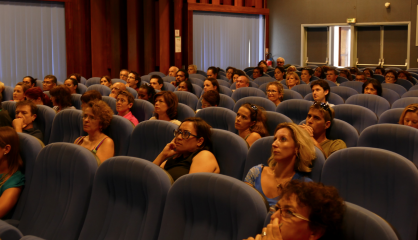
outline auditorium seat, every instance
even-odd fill
[[[89,78],[86,82],[86,84],[85,84],[87,88],[93,85],[98,84],[100,85],[100,77],[91,77],[93,78]]]
[[[236,113],[232,110],[220,107],[209,107],[200,110],[196,113],[196,117],[198,117],[202,119],[206,122],[213,128],[221,129],[229,131],[233,133],[236,133],[235,124]]]
[[[405,79],[399,79],[401,78],[397,79],[396,84],[397,84],[404,87],[407,91],[414,85],[409,81]]]
[[[385,79],[386,78],[382,75],[377,74],[373,74],[373,78],[377,80],[381,83],[384,83]]]
[[[66,109],[68,110],[61,111],[56,115],[53,121],[49,141],[48,143],[65,142],[69,143],[73,143],[78,137],[88,135],[83,131],[82,112],[83,111],[71,109]]]
[[[110,137],[114,142],[114,155],[117,156],[126,156],[128,152],[129,144],[134,127],[134,125],[129,120],[117,115],[113,115],[112,119],[110,123],[109,127],[103,130],[103,133]]]
[[[135,99],[132,107],[131,110],[132,113],[138,121],[139,123],[143,121],[148,120],[153,116],[154,110],[154,105],[149,102],[150,101],[139,99]]]
[[[218,82],[220,86],[224,86],[228,88],[229,88],[231,84],[227,81],[221,79],[217,79]]]
[[[376,95],[364,94],[358,94],[350,97],[346,100],[346,104],[350,104],[362,106],[367,108],[373,111],[378,117],[385,111],[389,109],[390,109],[390,104],[387,100],[382,97]]]
[[[329,80],[326,80],[325,78],[325,80],[329,85],[331,87],[337,86],[337,84]]]
[[[392,104],[392,108],[404,108],[411,104],[418,104],[418,97],[405,97],[396,101]]]
[[[169,83],[165,82],[164,81],[162,90],[165,91],[171,91],[171,92],[175,91],[175,89],[174,85],[173,85]]]
[[[112,78],[111,80],[112,84],[117,83],[115,82],[119,82],[125,85],[128,83],[124,80],[117,78]]]
[[[418,85],[415,85],[409,89],[409,91],[418,90]]]
[[[274,135],[274,131],[278,124],[285,122],[292,123],[292,120],[283,114],[273,111],[267,111],[265,112],[266,118],[266,123],[267,129],[270,135]]]
[[[405,93],[407,92],[406,88],[403,87],[403,86],[396,84],[381,83],[383,89],[384,88],[388,88],[392,90],[393,90],[399,94],[399,96],[401,96]]]
[[[71,101],[72,107],[73,105],[76,109],[81,110],[81,104],[82,104],[81,100],[81,96],[83,95],[79,94],[71,94]]]
[[[233,110],[235,103],[235,101],[230,97],[224,94],[220,94],[220,102],[218,107],[221,107],[226,108],[232,110]],[[196,109],[202,109],[201,101],[200,99],[197,103]]]
[[[84,84],[85,86],[87,81],[85,77],[81,76],[80,81],[80,83]]]
[[[382,88],[382,97],[386,99],[391,105],[397,100],[401,98],[400,97],[399,94],[391,89],[387,88]]]
[[[40,151],[35,163],[32,177],[27,200],[20,220],[18,223],[18,229],[0,220],[0,238],[5,239],[4,232],[10,236],[10,231],[13,231],[15,236],[32,235],[44,239],[59,239],[66,240],[77,239],[79,235],[88,209],[94,177],[97,170],[97,163],[93,154],[88,150],[83,147],[74,144],[66,143],[55,143],[47,146]]]
[[[141,82],[145,82],[149,83],[150,81],[150,79],[151,75],[143,75],[145,76],[141,76]]]
[[[266,90],[268,83],[263,83],[265,84],[260,85],[259,88],[261,90],[266,94]],[[283,88],[284,89],[288,89],[288,87],[287,86],[282,84]]]
[[[195,94],[189,92],[183,91],[174,91],[174,93],[178,98],[179,103],[182,103],[192,108],[195,112],[196,110],[197,103],[199,99],[197,98]]]
[[[295,91],[287,89],[284,89],[283,97],[283,101],[289,100],[292,99],[303,99],[303,96],[299,93]]]
[[[219,93],[222,94],[224,94],[230,97],[232,96],[232,90],[228,87],[220,85]],[[203,96],[203,92],[202,90],[202,94]]]
[[[244,87],[244,88],[237,89],[233,92],[231,97],[235,102],[242,98],[250,96],[255,96],[262,97],[266,98],[266,94],[264,92],[257,88],[248,87]]]
[[[401,240],[415,240],[416,238],[418,219],[418,204],[416,204],[418,197],[418,172],[417,168],[411,161],[396,153],[382,149],[362,147],[354,147],[340,150],[332,154],[325,163],[322,172],[321,182],[327,185],[335,186],[338,190],[340,195],[345,201],[353,203],[365,208],[373,212],[389,222],[399,234]]]
[[[178,103],[177,112],[178,112],[177,116],[177,120],[182,121],[187,118],[190,117],[195,117],[195,111],[193,109],[186,105],[181,103]]]
[[[402,108],[393,108],[384,112],[380,117],[378,123],[385,123],[398,124],[399,122],[400,117],[404,109]]]
[[[338,76],[336,80],[338,84],[339,83],[340,84],[344,82],[348,82],[349,80],[348,79],[344,77]]]
[[[332,92],[329,95],[328,102],[332,104],[337,105],[344,104],[344,99],[338,95]],[[308,93],[310,94],[306,95],[304,99],[308,101],[314,101],[313,99],[313,95],[312,93]]]
[[[95,176],[89,208],[80,235],[79,240],[103,239],[142,239],[157,240],[166,199],[171,183],[169,175],[158,166],[148,161],[138,158],[123,156],[108,158],[99,168]]]
[[[108,87],[103,85],[97,84],[96,84],[89,86],[87,89],[87,91],[95,90],[99,91],[102,96],[109,96],[110,92],[111,94],[111,89]]]
[[[276,105],[270,100],[263,97],[255,97],[251,96],[249,97],[245,97],[238,100],[235,104],[233,111],[237,113],[239,109],[243,104],[248,103],[262,107],[267,111],[275,111],[276,109]]]
[[[279,104],[276,109],[276,112],[283,114],[291,119],[294,123],[299,124],[302,120],[306,119],[307,115],[312,104],[311,102],[301,99],[290,99]]]
[[[42,105],[38,105],[38,111],[37,116],[34,122],[34,127],[35,127],[40,130],[43,134],[43,141],[45,145],[49,143],[53,122],[56,115],[56,112],[51,108],[47,106]]]
[[[251,187],[239,180],[219,174],[205,173],[188,174],[178,179],[171,188],[168,194],[165,207],[160,231],[158,240],[206,239],[229,240],[232,239],[245,239],[260,233],[267,213],[265,202],[261,195]]]
[[[4,101],[0,103],[2,104],[1,105],[2,109],[7,110],[9,114],[9,115],[12,120],[15,119],[16,102],[12,101]]]
[[[116,115],[119,113],[116,111],[116,99],[112,97],[106,96],[102,96],[102,100],[105,102],[106,102]]]
[[[345,82],[339,85],[342,86],[343,86],[352,88],[358,92],[358,93],[362,93],[362,87],[363,83],[362,82],[354,81],[347,81],[349,82]]]
[[[197,70],[197,74],[199,74],[205,77],[206,78],[207,77],[207,73],[206,72],[201,70]],[[190,76],[189,75],[189,77],[190,77]]]
[[[147,74],[151,76],[152,75],[157,75],[163,78],[163,77],[167,77],[166,76],[165,74],[161,72],[155,71],[156,72],[151,72]]]
[[[199,79],[203,81],[206,79],[206,76],[198,73],[196,74],[189,74],[189,78],[195,78]]]
[[[418,90],[411,90],[407,92],[401,96],[402,98],[409,97],[418,97]]]
[[[352,126],[357,130],[359,134],[367,127],[372,125],[377,124],[378,120],[376,114],[369,109],[361,106],[348,104],[338,105],[333,107],[335,114],[335,118],[339,119],[348,123]]]
[[[77,93],[82,95],[83,94],[87,91],[87,87],[83,84],[79,83],[77,87],[77,91],[76,91]]]
[[[138,93],[135,89],[130,87],[126,87],[126,90],[133,95],[133,96],[135,100],[138,96]]]
[[[189,81],[193,84],[197,85],[202,88],[203,88],[203,81],[197,78],[195,78],[189,77]]]
[[[43,89],[43,81],[41,80],[36,80],[36,87],[39,87],[42,91]]]
[[[203,91],[202,87],[201,87],[197,85],[192,83],[193,89],[195,93],[195,96],[199,98],[202,94],[203,92]]]
[[[176,81],[176,78],[174,77],[168,76],[166,76],[161,78],[164,80],[162,81],[170,83],[173,81]]]
[[[351,96],[358,94],[358,92],[352,88],[340,85],[340,86],[333,87],[329,88],[332,90],[329,92],[337,94],[339,96],[345,101]]]
[[[251,168],[260,164],[264,164],[264,165],[268,166],[267,162],[271,154],[272,145],[274,141],[274,136],[266,137],[256,140],[249,150],[246,159],[243,175],[242,179],[245,180],[245,178]],[[305,174],[315,182],[320,182],[321,172],[325,161],[324,154],[315,146],[316,158],[313,162],[312,172]]]
[[[5,86],[5,87],[2,94],[3,96],[2,101],[8,101],[13,100],[13,93],[14,89],[13,88],[9,86]]]
[[[294,91],[298,92],[302,97],[304,97],[308,94],[313,92],[312,91],[310,85],[305,84],[302,84],[294,86],[291,90]]]
[[[254,78],[254,83],[255,83],[260,86],[261,85],[265,83],[267,83],[277,81],[273,78],[268,76],[261,76],[263,77],[259,77],[255,79]]]

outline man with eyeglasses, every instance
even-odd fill
[[[43,86],[43,91],[49,91],[54,87],[57,85],[57,78],[53,75],[48,75],[44,77]]]
[[[344,200],[340,197],[336,188],[331,186],[325,186],[320,183],[310,182],[290,181],[282,191],[282,197],[277,203],[271,218],[270,224],[263,228],[262,233],[257,235],[255,240],[317,240],[322,237],[326,239],[338,239],[344,214],[345,208]],[[253,240],[255,239],[251,237],[246,240]]]
[[[126,88],[124,84],[120,82],[117,82],[113,84],[111,88],[111,92],[109,96],[110,97],[114,98],[116,99],[120,91],[122,91],[126,90]]]
[[[128,70],[124,69],[123,68],[120,72],[120,79],[126,81],[128,80],[129,72]]]
[[[278,57],[276,61],[277,63],[277,67],[284,67],[285,61],[285,59],[281,57],[279,57],[279,59]]]
[[[367,81],[367,78],[365,74],[366,73],[360,72],[356,75],[355,80],[363,83]]]

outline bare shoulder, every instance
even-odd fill
[[[196,160],[201,159],[206,159],[211,158],[215,159],[215,157],[213,153],[207,150],[203,150],[199,152],[193,159],[193,160],[198,159]]]
[[[112,138],[108,137],[105,139],[104,138],[103,144],[109,146],[114,146],[114,142]]]

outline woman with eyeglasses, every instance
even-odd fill
[[[257,140],[265,136],[268,136],[268,133],[266,125],[266,117],[264,112],[264,108],[248,103],[244,103],[239,109],[236,116],[235,123],[235,127],[238,132],[239,136],[243,138],[246,142],[249,149],[253,143]]]
[[[292,180],[297,180],[309,182],[313,180],[306,177],[307,173],[311,172],[312,161],[316,158],[314,145],[310,137],[307,132],[297,125],[293,123],[281,123],[275,128],[274,141],[272,145],[271,155],[267,162],[267,166],[260,164],[250,169],[244,181],[244,182],[258,190],[262,194],[265,196],[270,206],[274,206],[282,193],[283,188]]]
[[[398,77],[398,73],[394,70],[388,70],[387,72],[386,70],[385,77],[385,82],[383,83],[395,84],[397,81]]]
[[[191,117],[193,118],[186,118],[180,125],[178,129],[174,131],[174,139],[169,143],[166,146],[153,162],[155,164],[166,170],[172,177],[174,181],[185,174],[201,172],[220,173],[219,165],[215,157],[211,151],[212,150],[211,133],[211,127],[203,119]]]
[[[277,106],[283,101],[283,97],[284,91],[283,85],[279,82],[271,82],[267,84],[267,88],[266,92],[269,100],[270,100]]]
[[[109,126],[113,116],[113,110],[109,107],[107,103],[101,100],[95,100],[87,103],[82,109],[83,113],[83,129],[88,135],[77,138],[73,143],[83,147],[91,151],[94,155],[98,164],[99,165],[106,160],[114,156],[114,143],[112,139],[102,132]]]

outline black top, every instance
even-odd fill
[[[172,177],[175,182],[179,177],[189,173],[191,164],[192,164],[193,158],[201,151],[205,149],[199,149],[191,154],[187,157],[186,158],[182,155],[174,159],[173,156],[167,159],[167,161],[164,167],[164,168]]]
[[[32,129],[24,130],[23,131],[23,132],[33,136],[37,138],[43,142],[43,134],[39,129],[35,128],[30,128]]]
[[[7,126],[8,126],[12,127],[12,120],[7,110],[3,109],[0,109],[0,127]]]

